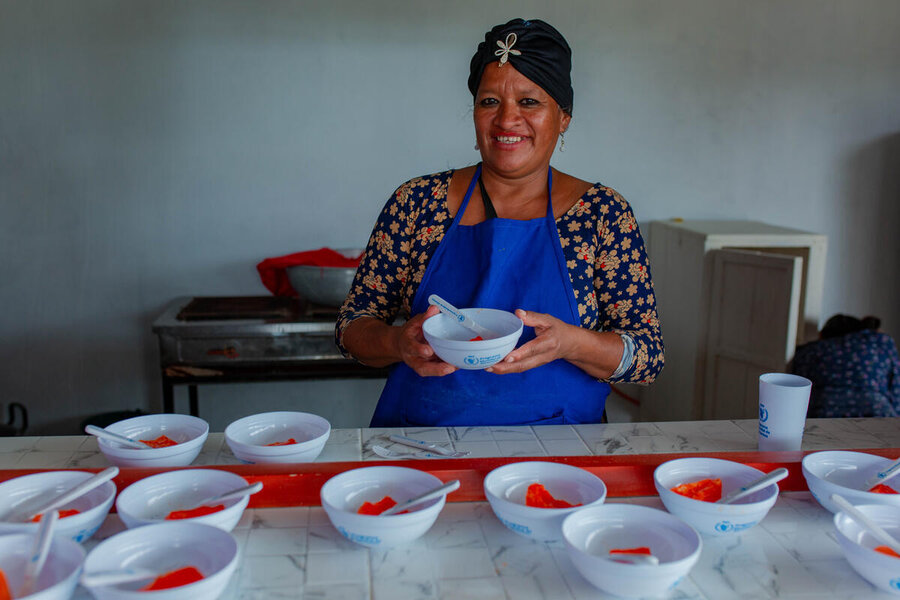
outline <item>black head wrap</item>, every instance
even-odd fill
[[[475,96],[486,66],[494,61],[509,62],[519,72],[545,90],[565,112],[571,115],[574,95],[571,83],[571,49],[562,35],[550,25],[540,20],[514,19],[505,24],[496,26],[485,35],[485,40],[479,44],[476,52],[471,61],[468,82],[469,91]]]

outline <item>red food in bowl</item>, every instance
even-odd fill
[[[188,566],[164,574],[159,576],[149,585],[141,588],[141,591],[151,591],[168,589],[182,586],[202,580],[204,576],[196,567]]]
[[[611,549],[608,554],[637,554],[650,555],[652,554],[649,547],[640,547],[618,549]]]
[[[670,488],[673,492],[693,499],[708,502],[715,502],[721,499],[722,495],[722,482],[720,478],[714,479],[705,479],[691,483],[686,483]]]
[[[173,446],[178,444],[166,435],[162,435],[152,440],[139,440],[143,443],[147,445],[152,448],[163,448]]]
[[[266,444],[266,446],[283,446],[296,444],[297,442],[295,438],[289,438],[288,440]]]
[[[546,508],[570,508],[576,506],[581,506],[581,504],[572,504],[563,500],[557,499],[541,484],[537,483],[533,483],[528,487],[526,495],[526,505],[531,507]]]
[[[178,510],[170,512],[166,517],[165,520],[177,520],[190,518],[194,518],[210,514],[224,510],[224,504],[212,506],[203,506],[188,510]]]
[[[386,496],[376,503],[364,502],[357,511],[358,514],[373,515],[379,515],[397,504],[398,503],[389,496]]]
[[[873,493],[886,494],[898,494],[898,492],[884,484],[879,484],[868,490]]]
[[[60,519],[72,516],[80,513],[81,511],[74,509],[66,509],[58,511],[58,516]],[[40,522],[43,515],[36,515],[31,518],[31,522]]]

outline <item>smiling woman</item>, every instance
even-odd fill
[[[337,341],[345,354],[372,366],[393,366],[372,421],[372,426],[553,424],[600,422],[611,381],[650,383],[663,367],[663,349],[646,251],[631,208],[615,190],[551,169],[553,150],[572,119],[571,50],[561,33],[543,21],[515,19],[488,31],[471,61],[468,85],[473,95],[475,137],[482,161],[477,165],[418,178],[405,183],[390,198],[376,224],[336,326]],[[457,306],[515,311],[526,327],[517,348],[496,364],[483,370],[459,370],[438,358],[423,336],[422,323],[439,312],[426,301],[434,293]],[[391,325],[398,316],[406,320],[401,326]]]

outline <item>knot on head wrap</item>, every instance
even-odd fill
[[[574,95],[571,83],[571,49],[562,35],[550,25],[540,20],[514,19],[505,24],[496,26],[485,35],[485,40],[479,44],[476,52],[471,61],[468,82],[469,91],[475,96],[485,68],[490,63],[500,61],[501,66],[508,61],[520,73],[544,89],[567,114],[571,115]]]

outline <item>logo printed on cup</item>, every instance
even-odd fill
[[[759,409],[759,418],[760,422],[766,422],[768,419],[768,412],[764,405],[761,405]]]

